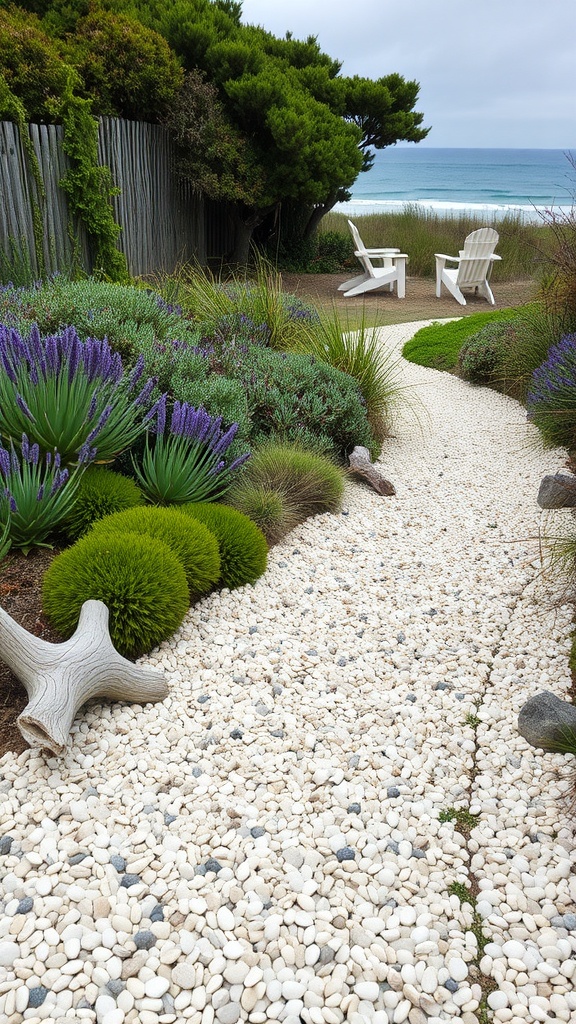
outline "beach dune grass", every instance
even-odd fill
[[[431,210],[407,204],[401,212],[356,215],[351,218],[358,227],[363,241],[367,247],[394,246],[409,254],[408,272],[411,276],[435,277],[435,252],[457,256],[466,235],[489,222],[470,215],[443,216]],[[500,236],[496,251],[502,258],[494,267],[492,278],[495,282],[530,278],[537,275],[545,257],[550,251],[553,244],[552,231],[543,219],[541,223],[524,223],[521,216],[510,213],[494,225]],[[349,233],[346,215],[332,212],[322,219],[321,230]]]

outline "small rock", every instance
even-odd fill
[[[336,851],[336,855],[339,862],[350,861],[355,860],[356,854],[354,850],[350,846],[346,846]]]
[[[156,944],[157,938],[150,930],[140,930],[132,937],[137,949],[149,950],[153,946]]]

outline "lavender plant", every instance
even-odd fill
[[[532,383],[526,398],[528,419],[538,427],[544,442],[548,447],[563,446],[573,453],[576,449],[576,333],[564,335],[557,344],[551,346],[546,359],[532,374]]]
[[[111,349],[107,341],[89,338],[83,343],[72,326],[59,333],[42,338],[36,325],[26,339],[14,328],[0,325],[0,435],[17,445],[25,432],[43,453],[59,451],[63,465],[92,460],[109,461],[130,445],[144,430],[144,417],[156,381],[151,377],[140,387],[145,357],[140,357],[130,373],[125,376],[121,357]]]
[[[70,473],[68,467],[63,467],[59,453],[46,453],[42,459],[38,443],[30,444],[27,434],[22,434],[19,455],[12,443],[9,451],[0,446],[0,538],[6,533],[10,545],[22,550],[26,555],[33,546],[50,547],[49,540],[72,507],[83,470],[82,465]]]
[[[148,437],[141,466],[134,464],[134,472],[140,486],[149,501],[161,505],[179,504],[189,502],[212,501],[222,496],[229,488],[236,470],[250,457],[250,453],[244,453],[227,463],[226,454],[236,435],[239,424],[233,423],[225,432],[222,427],[222,417],[212,417],[201,407],[196,409],[185,402],[174,401],[169,429],[166,429],[167,412],[166,395],[162,395],[146,416],[151,424],[155,417],[154,442]]]

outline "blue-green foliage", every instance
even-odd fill
[[[26,288],[5,288],[0,291],[0,322],[16,327],[25,334],[36,323],[43,334],[55,333],[68,326],[74,326],[81,340],[89,338],[107,339],[110,345],[128,364],[135,361],[139,352],[159,341],[163,342],[176,341],[194,346],[199,339],[190,322],[183,316],[181,309],[168,304],[156,293],[139,288],[92,280],[71,281],[63,277],[57,276]]]

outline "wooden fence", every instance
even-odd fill
[[[172,271],[179,262],[192,259],[205,263],[208,257],[221,256],[230,241],[224,210],[219,214],[210,203],[210,226],[206,228],[206,206],[202,198],[178,180],[172,170],[172,156],[168,135],[161,126],[104,117],[99,122],[99,161],[111,169],[113,181],[121,193],[113,199],[115,218],[121,229],[118,246],[125,253],[130,274],[136,276]],[[87,273],[93,269],[89,241],[82,225],[71,220],[65,194],[58,185],[69,165],[62,148],[62,126],[29,124],[28,128],[40,170],[40,183],[36,180],[17,128],[12,122],[0,122],[0,248],[8,262],[28,261],[35,275],[66,271],[78,262]]]

